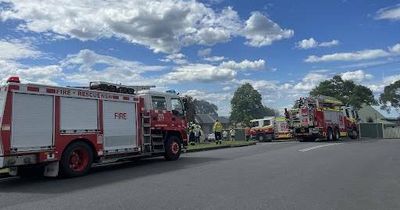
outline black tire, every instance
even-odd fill
[[[265,140],[265,136],[262,134],[258,134],[256,138],[259,142],[264,142]]]
[[[316,141],[316,137],[312,136],[310,137],[309,137],[306,139],[310,142],[315,142]]]
[[[75,142],[68,146],[63,153],[60,163],[60,172],[63,177],[76,177],[86,175],[89,171],[93,162],[93,151],[91,147],[87,143],[79,141],[80,142]]]
[[[165,143],[165,152],[164,156],[166,160],[171,161],[179,159],[181,152],[181,148],[180,139],[176,136],[169,136],[166,142]],[[217,143],[218,145],[218,141],[216,141]]]
[[[332,128],[328,128],[327,137],[327,141],[333,141],[333,137],[334,135]]]
[[[355,129],[351,129],[353,130],[349,132],[349,137],[352,139],[357,139],[359,134],[358,135],[358,131]]]
[[[298,141],[301,142],[306,142],[307,140],[307,138],[303,137],[304,138],[299,138]]]
[[[339,129],[335,129],[334,132],[333,140],[336,141],[336,140],[340,140],[340,134]]]

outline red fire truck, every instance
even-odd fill
[[[331,97],[323,96],[316,97],[301,98],[295,102],[295,107],[289,111],[285,108],[285,114],[295,137],[301,141],[314,141],[318,138],[325,138],[329,141],[334,140],[338,140],[342,137],[346,137],[347,136],[353,139],[358,138],[358,127],[357,125],[358,115],[356,111],[350,107],[346,107],[338,100]]]
[[[45,176],[53,177],[61,175],[68,177],[80,176],[86,174],[93,165],[108,163],[120,160],[142,157],[164,156],[168,160],[175,160],[179,158],[181,152],[187,145],[186,121],[184,101],[176,94],[151,91],[151,86],[126,86],[101,82],[90,83],[89,87],[60,87],[32,84],[21,84],[18,77],[10,77],[6,85],[0,87],[0,168],[10,168],[10,175],[16,175],[33,166],[42,168]]]

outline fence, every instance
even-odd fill
[[[384,126],[383,138],[390,139],[395,139],[400,138],[400,126],[392,125],[384,125],[383,128]]]
[[[373,138],[398,139],[400,139],[400,126],[396,125],[391,125],[379,123],[360,123],[359,127],[360,133],[360,137]]]

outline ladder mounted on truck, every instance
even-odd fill
[[[142,90],[151,90],[149,89],[157,87],[153,85],[143,86],[128,86],[120,84],[117,84],[99,81],[94,81],[96,82],[90,82],[89,87],[89,89],[94,90],[98,90],[110,92],[114,92],[128,94],[132,94],[132,95]]]

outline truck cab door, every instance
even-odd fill
[[[173,123],[174,121],[178,124],[184,120],[185,120],[185,114],[184,107],[182,101],[178,98],[171,98],[171,105],[172,119]]]

